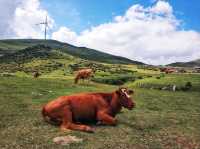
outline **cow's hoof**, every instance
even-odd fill
[[[61,127],[60,130],[66,132],[70,132],[73,131],[69,129],[64,127]]]
[[[98,125],[102,125],[103,124],[102,121],[99,121],[95,124]]]
[[[91,127],[86,127],[86,131],[90,133],[94,133],[95,131],[95,129]]]

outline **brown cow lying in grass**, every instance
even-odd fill
[[[115,117],[116,114],[119,113],[122,108],[123,107],[128,109],[131,110],[135,105],[134,101],[131,99],[130,95],[134,93],[133,90],[129,90],[126,88],[119,88],[119,89],[111,93],[83,93],[67,96],[62,96],[50,102],[43,107],[42,114],[45,120],[49,122],[54,122],[59,123],[61,130],[68,130],[66,129],[79,130],[88,132],[92,132],[95,130],[89,126],[80,124],[77,124],[77,122],[92,120],[96,121],[101,124],[112,125],[116,125],[117,121]]]
[[[76,85],[78,83],[79,79],[85,80],[83,79],[89,79],[91,76],[92,78],[92,76],[94,73],[95,72],[91,69],[81,69],[83,70],[79,70],[76,75],[74,82]]]

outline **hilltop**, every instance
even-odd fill
[[[196,59],[198,60],[194,60],[189,62],[178,62],[169,64],[168,66],[179,67],[200,67],[200,59]]]
[[[78,47],[65,43],[54,40],[48,40],[30,39],[11,39],[7,40],[0,40],[0,53],[1,57],[5,56],[8,57],[7,55],[11,56],[13,54],[22,50],[25,52],[27,48],[34,47],[38,45],[44,45],[49,47],[49,49],[53,49],[72,56],[86,60],[89,60],[99,62],[114,64],[135,64],[140,65],[144,63],[136,61],[135,61],[119,56],[115,56],[107,53],[101,52],[97,50],[91,49],[84,47]]]
[[[135,72],[133,70],[129,70],[129,68],[124,68],[130,64],[131,66],[142,65],[143,63],[135,61],[130,60],[126,58],[121,57],[112,55],[95,50],[83,47],[78,47],[64,43],[53,40],[49,40],[45,41],[44,40],[28,39],[22,39],[18,40],[0,40],[0,73],[17,74],[19,73],[23,75],[32,75],[33,72],[37,71],[43,76],[70,76],[76,71],[83,68],[92,68],[98,71],[99,74],[93,80],[100,83],[117,84],[123,84],[130,80],[134,80],[135,76],[131,75]],[[105,76],[111,76],[106,78]]]

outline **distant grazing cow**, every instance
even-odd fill
[[[38,78],[40,75],[40,73],[36,71],[36,72],[33,73],[33,77],[36,78]]]
[[[95,72],[91,69],[81,69],[83,70],[79,70],[76,75],[75,80],[74,79],[75,84],[77,84],[79,80],[80,79],[84,80],[85,79],[89,79],[91,76],[92,78],[92,76],[94,73]]]
[[[172,68],[167,68],[165,71],[166,74],[172,73],[176,72],[176,70]]]
[[[160,68],[161,73],[162,72],[165,72],[167,68]]]
[[[134,93],[133,90],[129,90],[126,88],[119,88],[119,89],[113,92],[109,93],[84,93],[76,94],[68,96],[62,96],[50,102],[44,106],[42,110],[42,114],[44,118],[47,122],[54,123],[56,123],[60,125],[61,130],[66,130],[68,129],[84,131],[89,132],[93,132],[94,130],[92,127],[85,125],[80,124],[80,122],[90,121],[94,121],[98,123],[99,124],[116,125],[117,121],[115,117],[116,114],[119,113],[122,108],[123,107],[128,109],[131,110],[135,105],[134,101],[132,100],[130,95]],[[76,123],[78,122],[79,124]]]

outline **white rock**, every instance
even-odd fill
[[[78,143],[83,141],[83,139],[78,138],[75,136],[67,135],[69,136],[65,136],[55,137],[53,140],[53,142],[60,145],[69,145],[71,143]]]

